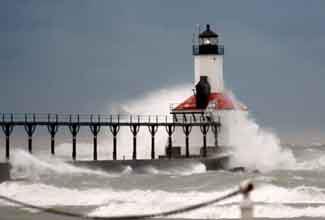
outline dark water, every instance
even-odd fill
[[[41,206],[54,207],[75,212],[98,216],[103,216],[137,214],[160,212],[216,198],[235,189],[240,182],[248,178],[253,180],[256,187],[251,196],[254,203],[254,213],[256,217],[263,219],[325,219],[325,146],[291,146],[287,148],[294,153],[296,161],[295,167],[280,167],[264,173],[257,173],[249,172],[235,173],[224,171],[206,171],[204,165],[198,163],[185,167],[177,167],[166,170],[160,170],[153,167],[148,167],[141,173],[135,173],[131,167],[125,167],[124,171],[113,173],[106,173],[102,171],[79,168],[68,165],[58,160],[37,158],[24,152],[16,152],[15,159],[12,163],[14,168],[13,177],[19,179],[0,184],[0,194],[22,201]],[[192,212],[176,215],[169,218],[218,219],[232,219],[240,217],[239,204],[242,198],[238,196],[222,202]],[[23,210],[5,203],[1,202],[1,219],[48,219],[49,215],[31,210]],[[53,219],[72,219],[68,218],[49,216]]]

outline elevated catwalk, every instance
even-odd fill
[[[97,115],[75,114],[52,114],[30,113],[16,114],[18,113],[0,113],[0,125],[5,135],[5,155],[2,156],[8,161],[10,158],[10,139],[15,127],[24,127],[28,138],[27,147],[29,153],[33,153],[33,137],[37,127],[44,127],[48,130],[50,137],[50,142],[51,154],[55,156],[55,138],[59,128],[63,127],[68,128],[72,136],[72,162],[76,165],[84,166],[106,170],[119,169],[124,166],[130,166],[134,169],[140,170],[145,166],[165,167],[179,165],[186,163],[200,162],[206,165],[208,169],[219,169],[224,167],[226,158],[222,157],[212,159],[208,152],[217,152],[212,149],[218,149],[218,146],[207,146],[206,136],[210,128],[217,139],[219,127],[221,126],[220,121],[215,121],[210,117],[204,113],[190,114],[184,114],[183,117],[175,119],[172,115],[164,116],[142,115]],[[77,161],[77,137],[81,126],[89,128],[93,136],[93,160],[89,161]],[[121,127],[128,127],[132,135],[133,143],[132,160],[119,160],[117,157],[117,137]],[[98,161],[97,141],[97,137],[103,127],[105,127],[109,129],[113,137],[113,157],[105,160]],[[140,129],[146,128],[151,137],[151,158],[144,160],[138,160],[137,155],[137,135]],[[202,134],[202,145],[200,155],[190,155],[189,136],[193,127],[199,127]],[[157,158],[155,151],[155,135],[161,126],[167,133],[168,137],[166,149],[166,154]],[[185,155],[176,154],[174,153],[177,148],[172,146],[172,137],[175,131],[176,127],[181,127],[184,133],[185,141]],[[8,179],[10,166],[7,162],[0,164],[0,180]]]

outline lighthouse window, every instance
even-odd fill
[[[209,38],[205,38],[207,39],[204,39],[204,44],[211,44],[211,42]]]
[[[217,43],[217,38],[202,38],[201,40],[200,38],[200,43],[204,45],[216,45]]]

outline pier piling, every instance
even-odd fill
[[[110,130],[113,135],[113,160],[116,160],[117,158],[117,135],[120,129],[120,126],[118,124],[114,124],[110,126]]]
[[[148,126],[150,134],[151,134],[151,158],[152,160],[155,159],[155,134],[156,134],[158,130],[158,126],[156,125],[152,125]]]
[[[34,113],[32,116],[32,121],[30,121],[27,114],[25,114],[25,121],[24,128],[28,136],[28,149],[29,153],[32,153],[32,137],[36,130],[36,126],[35,119],[36,121],[36,116]]]
[[[91,115],[91,119],[90,119],[92,123],[90,126],[90,129],[93,135],[93,160],[97,161],[97,137],[101,127],[99,123],[100,121],[100,117],[98,114],[97,122],[93,122],[93,115]]]
[[[137,135],[140,129],[140,128],[139,124],[134,124],[130,126],[130,129],[133,135],[133,150],[132,159],[135,160],[137,159]],[[132,120],[131,121],[132,123]]]
[[[14,118],[13,120],[13,115],[11,112],[10,117],[10,119],[9,123],[6,119],[5,114],[2,114],[2,122],[1,126],[6,138],[5,145],[5,151],[6,159],[8,160],[10,157],[10,137],[13,131],[14,126],[13,124]]]
[[[202,125],[201,124],[200,129],[203,135],[203,157],[207,157],[207,134],[209,130],[209,125]]]
[[[10,157],[10,135],[12,134],[14,126],[8,123],[2,125],[2,129],[5,135],[6,139],[5,149],[6,159],[8,160]]]
[[[171,124],[170,124],[165,127],[165,128],[167,132],[168,136],[168,149],[167,151],[168,155],[167,155],[170,160],[172,157],[172,135],[175,131],[175,125]]]
[[[52,122],[51,120],[51,116],[52,115],[48,114],[48,122],[47,127],[48,131],[50,134],[50,138],[51,138],[50,142],[51,148],[51,154],[54,155],[55,155],[55,136],[58,130],[58,116],[56,113],[55,118],[55,122]]]
[[[213,125],[215,124],[211,125],[211,128],[214,135],[215,145],[214,143],[215,147],[217,147],[219,146],[218,140],[219,126],[217,125]]]
[[[189,125],[186,125],[182,126],[183,131],[185,135],[185,143],[186,151],[185,155],[188,159],[190,155],[189,146],[189,135],[191,132],[192,128],[193,127]]]
[[[77,115],[77,122],[73,122],[72,115],[70,115],[69,118],[70,123],[69,128],[70,131],[72,135],[72,159],[75,160],[76,160],[76,139],[78,132],[79,134],[80,129],[79,120],[80,122],[80,117],[81,116]]]

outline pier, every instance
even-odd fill
[[[189,139],[189,135],[193,127],[199,127],[202,134],[202,156],[207,158],[207,145],[206,136],[210,128],[214,134],[216,147],[218,143],[218,130],[221,125],[219,120],[214,120],[205,113],[190,114],[185,114],[181,117],[173,115],[117,115],[85,114],[64,114],[42,113],[0,113],[0,125],[5,136],[5,157],[8,161],[10,157],[10,139],[15,127],[23,127],[27,135],[28,140],[27,145],[29,153],[33,153],[33,137],[38,127],[44,127],[48,130],[50,138],[50,153],[55,156],[55,140],[57,132],[61,128],[68,128],[72,137],[72,160],[77,160],[77,137],[81,127],[88,127],[93,137],[93,160],[96,161],[98,157],[97,144],[97,137],[103,128],[108,129],[113,137],[113,160],[117,160],[117,151],[118,147],[117,138],[121,127],[128,127],[132,135],[133,145],[132,159],[137,161],[137,135],[141,129],[146,129],[149,133],[151,137],[151,160],[156,159],[155,150],[155,136],[159,128],[163,129],[167,132],[168,138],[168,143],[166,152],[169,159],[173,158],[172,149],[172,135],[174,134],[176,127],[181,127],[184,133],[186,154],[185,158],[190,158]]]

